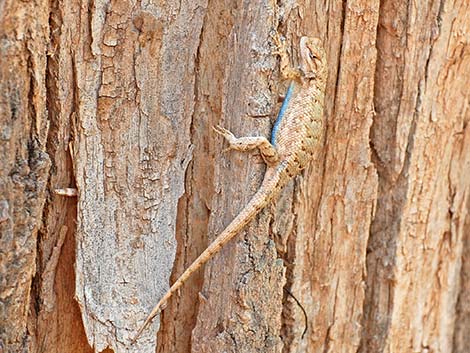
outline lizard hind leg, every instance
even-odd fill
[[[277,151],[275,147],[264,137],[243,137],[237,138],[228,130],[219,126],[213,127],[214,131],[221,135],[228,141],[229,145],[229,149],[231,149],[244,152],[253,150],[258,149],[263,159],[268,166],[272,166],[276,165],[279,160],[279,156]]]

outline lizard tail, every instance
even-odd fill
[[[271,200],[275,195],[277,190],[280,190],[282,179],[281,173],[277,171],[272,172],[274,173],[267,172],[262,184],[259,189],[249,202],[244,208],[236,217],[222,232],[206,249],[184,272],[174,283],[153,309],[144,322],[131,342],[134,343],[148,325],[153,319],[164,307],[169,298],[181,287],[186,280],[215,254],[228,242],[244,228]]]

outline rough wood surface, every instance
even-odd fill
[[[468,2],[388,1],[186,1],[20,1],[6,0],[0,3],[0,352],[284,352],[466,352],[470,344],[468,299],[470,210],[470,123],[468,84],[470,77]],[[135,347],[127,346],[129,338],[170,284],[236,215],[258,187],[265,169],[256,156],[224,151],[210,127],[221,123],[239,135],[260,134],[268,136],[286,85],[280,78],[268,38],[273,27],[285,34],[294,58],[299,35],[317,36],[324,40],[330,65],[326,98],[327,130],[324,153],[283,191],[281,197],[185,285]],[[78,187],[78,198],[55,195],[53,189]],[[303,311],[288,292],[292,293],[306,311],[308,322],[306,335]]]
[[[46,188],[50,164],[46,149],[49,121],[46,106],[47,93],[46,86],[46,56],[48,28],[43,24],[47,23],[47,11],[40,11],[42,6],[47,7],[47,1],[24,3],[3,0],[0,4],[0,351],[17,352],[30,349],[31,345],[26,326],[30,306],[35,304],[30,295],[36,268],[38,236],[46,194]]]
[[[469,22],[463,14],[469,11],[469,2],[445,3],[418,2],[415,6],[402,4],[398,7],[394,1],[382,1],[377,44],[379,57],[376,74],[375,97],[376,115],[371,133],[375,156],[374,161],[380,177],[376,216],[372,225],[367,268],[368,272],[368,293],[365,305],[363,345],[362,351],[410,352],[417,351],[451,352],[455,324],[456,302],[459,291],[463,241],[470,231],[464,224],[468,213],[468,199],[470,183],[470,134],[468,106],[468,81],[470,77]]]
[[[90,45],[76,53],[77,107],[77,138],[75,142],[76,174],[79,196],[77,221],[76,298],[80,305],[89,342],[98,352],[109,346],[116,352],[151,352],[155,344],[155,332],[159,326],[157,321],[134,346],[129,346],[130,338],[148,310],[167,289],[176,248],[175,231],[177,204],[184,190],[184,174],[191,155],[190,127],[194,101],[194,74],[196,53],[203,13],[198,3],[152,5],[140,12],[133,8],[132,2],[94,1],[92,8],[82,7],[83,15],[79,31],[82,38],[90,37]]]

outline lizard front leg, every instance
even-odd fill
[[[279,156],[274,146],[264,137],[243,137],[237,138],[228,130],[219,126],[213,127],[214,131],[223,136],[229,143],[229,149],[240,151],[250,151],[256,149],[258,149],[263,159],[268,166],[272,166],[276,165],[279,160]]]
[[[275,45],[276,45],[276,49],[271,53],[274,55],[279,55],[280,59],[280,72],[284,79],[297,81],[301,80],[302,74],[300,70],[293,67],[290,62],[288,53],[287,49],[287,45],[285,40],[281,39],[281,37],[276,30],[271,36]]]

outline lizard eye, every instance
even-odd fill
[[[311,52],[309,52],[309,55],[310,59],[314,60],[315,58],[316,60],[316,56]]]

